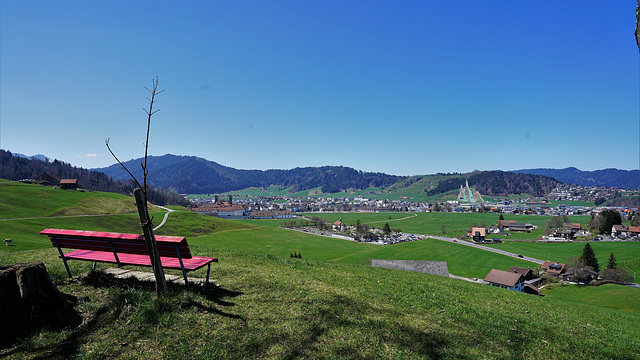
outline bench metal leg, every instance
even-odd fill
[[[188,285],[188,282],[186,273],[184,269],[182,269],[183,273],[184,280],[185,282],[185,286]]]
[[[210,264],[209,262],[207,272],[206,281],[207,285],[209,282],[210,268],[211,262]]]
[[[61,258],[63,261],[65,267],[68,274],[69,278],[72,278],[72,274],[71,273],[65,257],[63,252],[58,244],[57,239],[53,238],[53,239],[58,250]]]
[[[69,278],[72,278],[72,274],[71,273],[68,265],[67,262],[66,258],[64,256],[61,251],[60,251],[62,255],[62,259],[65,267],[68,274]]]
[[[95,270],[96,268],[96,266],[97,262],[93,262],[92,266],[92,270]]]

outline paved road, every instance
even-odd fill
[[[453,238],[444,237],[429,235],[426,236],[438,240],[445,241],[455,243],[462,245],[469,246],[484,250],[489,251],[511,257],[515,257],[519,259],[529,261],[540,265],[545,262],[542,260],[533,258],[525,256],[521,257],[521,258],[517,256],[518,254],[513,253],[502,250],[481,245],[466,241]]]

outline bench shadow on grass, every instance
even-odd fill
[[[10,355],[14,353],[27,352],[33,355],[32,359],[65,359],[78,355],[81,347],[90,335],[107,326],[130,311],[126,306],[121,306],[123,302],[139,299],[151,302],[155,297],[155,281],[142,281],[135,278],[117,278],[112,275],[97,271],[90,271],[87,275],[79,278],[82,284],[96,288],[107,288],[123,290],[112,296],[85,320],[83,324],[72,330],[65,340],[53,345],[39,345],[32,339],[28,339],[21,345],[2,355]],[[206,312],[229,318],[245,321],[242,316],[222,311],[214,307],[205,305],[195,300],[190,296],[179,299],[181,293],[196,294],[220,306],[230,307],[236,304],[223,299],[243,295],[243,292],[228,290],[214,284],[191,284],[187,286],[168,282],[169,292],[168,299],[174,298],[177,304],[161,307],[152,317],[147,316],[146,321],[152,323],[156,322],[161,313],[171,312],[182,309],[194,308],[202,312]],[[92,301],[89,299],[80,299],[80,301]]]

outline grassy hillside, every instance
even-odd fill
[[[76,305],[86,319],[83,327],[58,333],[45,331],[19,343],[13,348],[0,351],[0,357],[41,359],[92,358],[158,359],[207,358],[384,358],[399,359],[426,358],[637,359],[640,346],[640,305],[619,299],[636,297],[640,289],[578,288],[581,293],[553,289],[543,298],[432,275],[360,266],[367,259],[447,260],[451,273],[471,277],[483,277],[492,267],[505,269],[512,265],[529,266],[527,262],[454,244],[428,240],[388,246],[378,246],[309,235],[279,228],[276,221],[247,222],[222,220],[186,211],[175,211],[158,234],[187,236],[194,254],[219,257],[220,262],[212,266],[212,277],[221,287],[173,287],[170,297],[156,299],[151,285],[128,280],[116,280],[91,269],[91,262],[70,261],[73,275],[85,274],[67,281],[63,264],[48,240],[37,233],[45,227],[132,232],[140,231],[137,214],[17,219],[11,216],[12,210],[33,216],[14,201],[5,201],[0,213],[3,236],[13,238],[15,246],[0,246],[0,264],[33,261],[43,261],[60,290],[87,299]],[[110,208],[123,198],[110,198],[111,194],[63,192],[49,194],[47,188],[33,187],[38,190],[27,196],[41,196],[43,206],[35,207],[34,214],[51,215],[43,210],[55,207],[58,201],[65,204],[55,209],[70,208],[86,199],[76,195],[88,195],[102,198],[97,209]],[[402,214],[369,214],[368,222],[387,221],[389,217],[419,228],[421,219],[437,229],[436,220]],[[615,251],[620,265],[623,253],[638,254],[630,242],[628,246]],[[613,243],[592,243],[599,258]],[[520,248],[525,255],[541,255],[545,247]],[[443,217],[449,227],[462,226],[463,219]],[[303,259],[288,258],[292,251],[302,252]],[[557,255],[572,252],[573,248],[557,248]],[[205,269],[190,274],[196,277],[205,277]],[[159,222],[164,212],[156,212],[154,224]],[[602,302],[603,296],[616,297],[615,301]],[[59,193],[73,198],[54,198]]]
[[[33,217],[81,215],[137,213],[134,197],[113,193],[99,192],[90,192],[59,189],[31,184],[24,184],[19,182],[4,181],[0,183],[0,219]],[[155,207],[151,207],[149,211],[160,210]]]
[[[84,327],[60,333],[44,332],[0,354],[13,358],[126,358],[202,359],[221,358],[385,358],[394,359],[431,358],[628,359],[638,358],[640,343],[640,314],[557,300],[552,297],[543,298],[431,275],[301,259],[293,259],[222,249],[200,252],[205,255],[214,253],[222,259],[215,267],[214,276],[221,288],[174,288],[168,298],[155,299],[152,290],[132,281],[117,281],[94,272],[80,281],[65,281],[63,268],[53,249],[11,254],[5,261],[15,262],[38,258],[44,262],[62,291],[89,298],[79,305],[88,320]],[[72,271],[89,271],[90,263],[75,262]]]

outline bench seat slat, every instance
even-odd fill
[[[113,252],[83,250],[75,250],[75,251],[65,254],[65,258],[70,259],[112,263],[116,262]],[[117,253],[121,264],[126,265],[146,266],[150,268],[151,262],[148,255],[135,254]],[[212,262],[217,262],[217,258],[199,257],[194,256],[189,259],[183,259],[185,270],[196,270]],[[177,258],[165,257],[160,256],[162,267],[167,268],[180,270],[181,269],[179,260]]]

